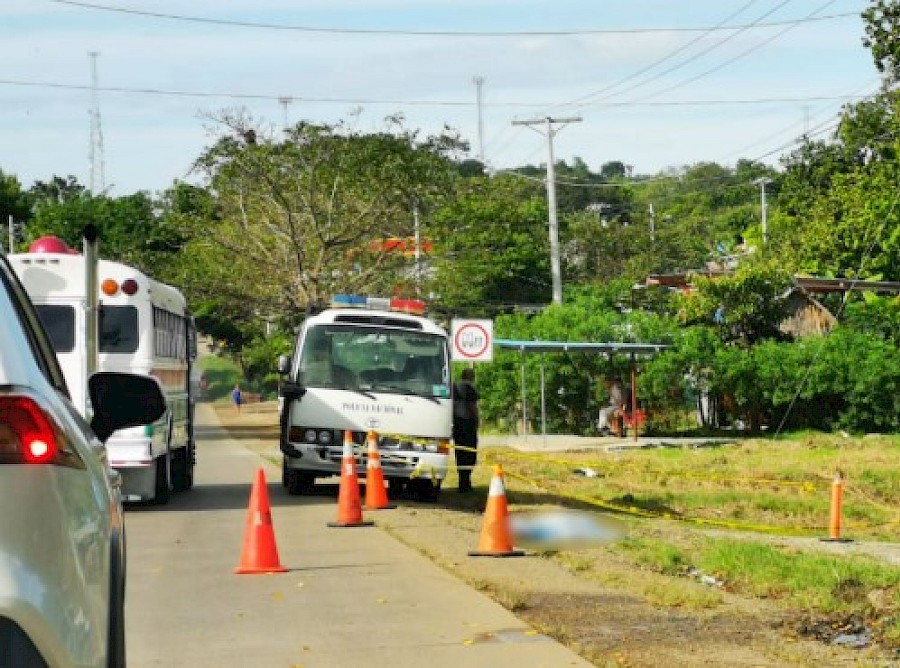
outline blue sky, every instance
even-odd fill
[[[0,5],[0,170],[16,175],[25,187],[55,175],[73,175],[86,185],[90,179],[91,52],[96,52],[104,149],[105,183],[112,195],[163,190],[179,179],[195,180],[189,166],[220,129],[212,118],[222,110],[242,107],[277,131],[285,121],[348,122],[364,132],[381,130],[386,116],[402,112],[408,126],[428,135],[450,125],[471,143],[474,158],[480,151],[475,76],[482,77],[485,160],[494,168],[544,163],[548,144],[541,135],[512,121],[546,117],[582,117],[555,136],[557,159],[581,158],[595,171],[606,161],[621,160],[643,175],[706,160],[731,165],[741,157],[776,163],[806,129],[823,137],[843,104],[876,91],[880,82],[869,52],[862,45],[864,0],[633,0],[629,2],[506,0],[254,0],[4,0]]]

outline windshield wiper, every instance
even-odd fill
[[[355,392],[372,400],[378,399],[370,392],[368,392],[358,387],[342,386],[338,386],[334,389],[339,389],[347,391]]]
[[[414,396],[429,400],[435,403],[441,403],[433,395],[417,392],[391,384],[385,384],[378,384],[377,388],[372,388],[376,390],[379,389],[389,390],[394,392],[403,396]]]

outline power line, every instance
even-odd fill
[[[714,32],[711,28],[702,34],[635,73],[620,79],[605,87],[574,100],[567,104],[574,105],[584,102],[608,92],[631,80],[635,79],[659,65],[693,46]],[[745,28],[735,32],[695,55],[649,78],[631,85],[625,89],[612,94],[622,94],[630,91],[637,87],[652,82],[665,75],[688,64],[694,60],[743,33]],[[719,25],[723,25],[755,3],[758,0],[751,0],[741,8],[724,19]],[[752,24],[758,24],[765,18],[785,4],[789,0],[784,0],[781,4],[758,18]]]
[[[657,96],[685,86],[718,71],[731,64],[762,48],[796,27],[796,24],[792,25],[788,25],[760,43],[753,46],[745,50],[720,64],[682,81],[644,97],[639,101],[644,101]],[[810,13],[806,18],[810,18],[835,2],[835,0],[828,0],[824,5]]]
[[[789,126],[769,135],[764,138],[756,140],[737,150],[731,151],[719,161],[725,161],[731,156],[739,155],[758,146],[767,144],[771,141],[789,132],[793,133],[796,123]],[[826,120],[821,122],[811,129],[809,125],[809,117],[808,108],[805,108],[804,123],[803,133],[800,136],[810,136],[813,129],[821,127],[823,123],[828,123],[834,120],[835,113],[839,113],[841,110],[833,110],[828,112],[829,116]],[[868,89],[877,82],[870,82],[855,91],[849,98],[848,101],[859,98],[863,101],[870,99],[878,95],[878,90],[867,93],[862,92]],[[819,115],[827,111],[824,109],[815,113]]]
[[[53,3],[85,9],[158,19],[245,28],[336,34],[449,37],[486,37],[490,38],[507,37],[604,35],[697,32],[737,30],[748,27],[759,28],[837,19],[858,16],[858,12],[847,12],[811,18],[790,19],[752,25],[739,24],[719,26],[667,27],[556,30],[528,31],[468,31],[341,28],[233,20],[139,10],[73,0],[45,0]]]
[[[336,104],[379,104],[446,107],[474,107],[478,102],[446,100],[385,99],[342,97],[317,97],[262,93],[246,93],[231,91],[197,91],[142,87],[100,86],[95,90],[110,93],[202,98],[227,98],[243,100],[272,101],[282,104],[285,99],[307,103]],[[791,104],[820,101],[825,102],[852,99],[852,94],[840,95],[827,95],[763,98],[642,101],[597,102],[584,106],[609,108],[644,106],[653,107],[714,106],[772,104]],[[0,79],[0,85],[56,89],[77,91],[94,90],[93,86],[33,80]],[[487,107],[528,108],[548,108],[548,103],[539,103],[508,101],[482,102]]]

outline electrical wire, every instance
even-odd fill
[[[638,81],[622,90],[605,95],[604,99],[614,95],[621,95],[654,81],[689,64],[704,55],[721,46],[750,29],[750,25],[737,31],[686,59],[642,81]],[[626,77],[605,88],[573,101],[569,104],[575,105],[586,101],[609,91],[630,80],[639,76],[713,34],[714,30],[710,29],[673,52],[639,71],[630,77]],[[763,19],[769,16],[785,5],[791,0],[782,0],[782,2],[752,22],[751,26],[761,23]],[[734,16],[739,14],[756,2],[756,0],[751,0],[736,12],[723,20],[722,25]]]
[[[682,81],[639,99],[644,101],[686,86],[698,80],[716,72],[758,50],[774,41],[796,27],[796,25],[790,25],[778,31],[770,37],[721,63],[720,64]],[[837,0],[829,0],[821,6],[809,14],[807,18],[814,16],[835,2]]]
[[[744,28],[744,25],[714,26],[597,29],[547,30],[531,31],[468,31],[341,28],[232,20],[139,10],[74,0],[45,0],[52,3],[83,9],[115,13],[141,17],[233,27],[333,34],[449,37],[473,37],[496,38],[507,37],[558,36],[565,37],[581,35],[633,34],[670,32],[703,32],[711,30],[732,30]],[[792,19],[756,25],[752,27],[767,27],[827,20],[858,16],[854,11],[813,18]]]
[[[722,162],[726,161],[733,156],[738,156],[762,144],[767,144],[773,139],[789,132],[793,132],[795,124],[790,125],[762,139],[756,140],[741,148],[730,152],[726,155],[720,158],[716,162]],[[877,85],[877,81],[870,81],[865,85],[857,89],[851,94],[843,98],[849,103],[856,99],[862,101],[873,98],[881,92],[877,89],[866,93],[862,92],[871,89],[873,85]],[[810,127],[805,127],[803,132],[800,136],[800,140],[805,135],[809,135]],[[840,113],[840,109],[829,112],[829,121],[833,119],[835,113]],[[826,111],[824,109],[817,112],[816,115],[820,115]]]
[[[7,79],[0,79],[0,85],[56,89],[78,91],[95,91],[110,93],[205,98],[229,98],[233,99],[282,102],[287,96],[292,102],[330,104],[373,104],[470,108],[477,104],[472,101],[437,100],[337,97],[319,97],[263,93],[247,93],[232,91],[197,91],[142,87],[112,86],[93,86],[85,84],[71,84],[46,81]],[[793,104],[805,102],[844,100],[854,97],[849,95],[826,96],[822,95],[811,96],[763,98],[686,100],[645,102],[620,102],[598,103],[600,107],[621,107],[644,106],[657,107],[753,105],[762,104]],[[483,106],[503,108],[520,108],[525,107],[546,108],[546,103],[536,103],[509,101],[500,101],[492,103],[484,103]]]

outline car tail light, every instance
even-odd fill
[[[54,423],[32,397],[19,395],[0,396],[0,464],[53,464],[80,468],[82,463],[76,454],[67,447]]]

